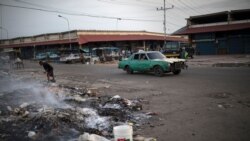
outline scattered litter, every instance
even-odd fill
[[[13,111],[11,106],[7,106],[7,108],[11,113]]]
[[[158,115],[158,113],[154,112],[150,112],[146,113],[146,115]]]
[[[110,127],[109,118],[110,117],[102,117],[98,115],[96,110],[89,108],[79,108],[79,106],[76,110],[79,116],[78,117],[79,119],[84,121],[86,126],[86,127],[100,130],[104,130],[109,128]],[[82,115],[84,116],[81,116]]]
[[[133,127],[129,125],[120,125],[122,126],[117,126],[113,127],[113,130],[115,141],[121,141],[119,140],[124,141],[128,141],[126,140],[132,141],[133,139]]]
[[[224,108],[223,105],[219,104],[218,105],[219,108]]]
[[[138,135],[132,139],[135,141],[144,141],[145,139],[146,138],[139,135]]]
[[[27,117],[29,114],[28,110],[27,112],[26,110],[22,115],[22,117]]]
[[[122,107],[118,104],[110,104],[109,103],[105,104],[102,108],[106,108],[115,109],[121,109]]]
[[[112,97],[111,100],[114,99],[120,99],[122,98],[118,95],[116,95]]]
[[[28,103],[24,103],[19,106],[21,108],[25,108],[30,105]]]
[[[95,97],[98,96],[98,89],[96,88],[88,88],[87,91],[87,95],[91,97]]]
[[[107,89],[111,87],[110,85],[106,85],[105,88],[107,88]]]
[[[145,104],[149,104],[151,102],[147,101],[149,100],[139,99],[140,102]]]
[[[70,140],[78,138],[81,141],[79,135],[82,131],[87,132],[97,141],[106,141],[104,137],[111,138],[112,136],[112,127],[125,124],[130,122],[134,124],[134,130],[139,130],[140,125],[143,125],[150,117],[150,116],[138,111],[142,110],[142,105],[140,99],[127,99],[117,95],[112,97],[108,96],[100,96],[96,97],[97,92],[98,94],[97,88],[84,89],[71,86],[59,86],[48,83],[40,84],[33,89],[28,82],[28,86],[22,87],[10,92],[14,96],[18,97],[15,104],[11,101],[10,103],[1,102],[0,106],[7,107],[7,110],[1,110],[0,128],[6,136],[0,139],[7,140],[27,140],[27,132],[29,138],[35,140],[42,135],[43,140]],[[71,129],[75,130],[77,132],[70,132]],[[3,94],[4,98],[10,96]],[[98,135],[104,138],[96,138]],[[20,103],[22,105],[16,105],[16,103]],[[108,85],[104,85],[108,89]],[[26,100],[30,98],[30,102]],[[4,111],[11,111],[9,112],[2,112]]]
[[[71,98],[70,99],[75,101],[78,102],[85,102],[86,100],[87,99],[80,97],[82,96],[76,95],[75,95]]]
[[[224,108],[225,109],[234,107],[233,106],[233,105],[225,103],[219,103],[218,106],[220,108]]]
[[[45,105],[46,106],[41,107],[43,108],[38,109],[38,112],[43,113],[53,113],[54,111],[55,110],[51,107],[49,107]]]
[[[94,134],[85,133],[82,135],[80,135],[78,141],[111,141],[101,136]]]
[[[55,83],[50,83],[50,86],[57,87],[59,85]]]
[[[157,139],[153,138],[147,138],[143,141],[157,141]]]
[[[28,134],[29,139],[30,138],[34,138],[36,134],[34,131],[29,131]]]
[[[91,94],[92,93],[91,90],[87,90],[87,94]]]

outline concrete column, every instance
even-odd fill
[[[231,23],[232,20],[231,13],[228,13],[228,17],[227,18],[228,24]]]
[[[146,41],[144,39],[143,44],[144,51],[146,51]]]
[[[35,58],[36,55],[36,47],[37,46],[33,45],[34,49],[34,60],[36,57]]]
[[[192,23],[188,18],[187,20],[187,25],[188,27],[192,25]]]

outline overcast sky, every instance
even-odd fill
[[[1,0],[0,3],[0,24],[3,29],[1,31],[1,39],[7,38],[7,34],[6,30],[8,30],[9,38],[37,35],[47,33],[60,32],[68,30],[67,22],[65,19],[57,17],[59,14],[65,17],[69,20],[70,30],[80,29],[83,30],[144,30],[154,32],[159,32],[163,33],[163,11],[158,11],[155,9],[163,6],[163,0]],[[248,9],[250,6],[250,0],[167,0],[167,7],[171,7],[172,3],[174,5],[173,9],[167,11],[167,33],[171,33],[186,25],[186,18],[191,16],[224,11],[242,9]]]

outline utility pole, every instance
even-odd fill
[[[172,6],[167,8],[166,5],[166,0],[164,0],[164,6],[160,8],[157,8],[157,11],[163,10],[164,14],[164,19],[163,23],[164,27],[164,47],[166,47],[166,40],[167,36],[166,29],[166,11],[170,9],[173,9],[174,7],[174,5],[172,5]]]
[[[116,23],[116,29],[118,32],[118,22],[123,19],[119,18],[115,19],[117,20]]]

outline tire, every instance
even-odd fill
[[[125,69],[128,75],[129,74],[133,74],[133,70],[128,66],[126,66]]]
[[[181,73],[181,70],[174,70],[173,73],[175,75],[177,75]]]
[[[157,76],[162,77],[164,73],[163,69],[159,66],[155,66],[153,70],[154,71],[154,75]]]

